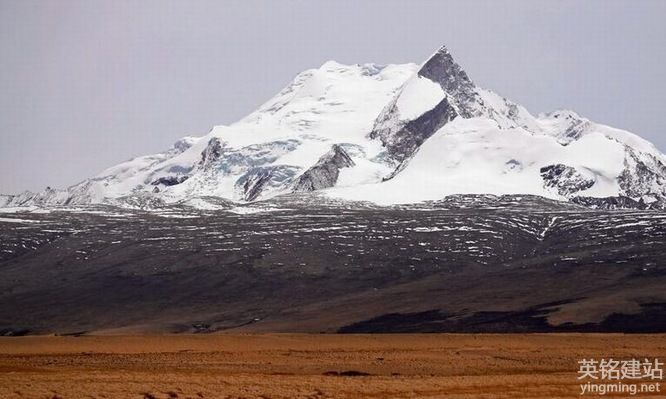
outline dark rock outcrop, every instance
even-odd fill
[[[420,146],[424,142],[447,123],[458,116],[457,112],[449,102],[448,98],[444,98],[439,104],[416,119],[408,122],[400,129],[390,135],[382,135],[377,132],[371,133],[370,138],[379,137],[391,156],[400,163],[410,158]]]
[[[595,209],[602,209],[606,210],[615,209],[647,209],[648,205],[641,200],[637,201],[631,198],[622,196],[614,196],[601,198],[597,197],[578,196],[570,199],[570,202],[590,208]]]
[[[181,175],[179,176],[167,176],[161,177],[150,183],[155,186],[161,185],[166,186],[171,186],[179,184],[185,181],[190,177],[185,175]]]
[[[211,138],[204,150],[201,154],[201,159],[199,165],[201,168],[205,170],[210,168],[212,164],[216,162],[220,157],[222,153],[222,145],[221,141],[217,138]]]
[[[236,191],[241,199],[245,201],[253,201],[260,197],[267,188],[287,185],[293,179],[296,174],[297,168],[285,165],[276,165],[278,166],[260,167],[256,167],[251,169],[236,181],[235,186]]]
[[[445,92],[451,96],[458,107],[461,116],[465,118],[475,117],[474,104],[479,102],[478,94],[475,89],[475,86],[466,73],[455,61],[449,52],[447,48],[443,46],[424,64],[418,72],[418,75],[428,79],[439,84]]]
[[[281,156],[296,149],[301,143],[299,140],[294,139],[280,140],[248,145],[244,147],[236,148],[232,148],[228,146],[218,138],[212,138],[207,146],[202,153],[202,157],[199,163],[199,167],[204,170],[210,170],[215,169],[222,173],[235,173],[275,162]]]
[[[398,93],[391,103],[385,108],[377,119],[369,137],[373,139],[379,139],[386,148],[389,155],[398,165],[395,173],[401,169],[403,163],[412,156],[421,144],[447,123],[460,115],[466,118],[475,116],[473,104],[480,102],[475,86],[464,71],[454,60],[446,48],[442,47],[422,66],[416,75],[439,84],[446,95],[436,106],[414,119],[409,121],[401,120],[397,101],[403,92]]]
[[[577,170],[573,167],[562,164],[556,164],[543,167],[540,170],[541,176],[544,181],[544,187],[549,188],[555,188],[560,195],[564,196],[568,196],[574,193],[590,188],[595,184],[595,180],[584,176]]]
[[[337,181],[339,174],[340,168],[351,167],[356,165],[341,145],[335,144],[330,151],[323,155],[316,164],[304,172],[299,178],[294,186],[294,191],[313,191],[334,186]]]
[[[623,171],[618,177],[618,184],[626,196],[635,197],[651,196],[655,198],[663,198],[666,194],[666,166],[659,160],[649,154],[643,153],[641,157],[632,149],[627,146]]]

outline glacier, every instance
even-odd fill
[[[527,109],[491,91],[477,87],[444,46],[421,64],[380,65],[374,64],[345,65],[332,61],[298,74],[288,86],[245,118],[228,126],[216,126],[203,137],[184,137],[164,152],[135,158],[117,165],[68,188],[0,196],[0,207],[39,207],[104,204],[144,207],[183,204],[206,207],[212,197],[240,204],[266,200],[283,195],[318,196],[344,201],[368,201],[380,205],[417,203],[459,194],[527,194],[599,208],[611,203],[621,207],[666,208],[666,157],[653,145],[635,134],[596,123],[566,109],[534,116]]]

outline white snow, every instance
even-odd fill
[[[603,196],[617,195],[619,190],[616,179],[623,167],[624,148],[621,144],[598,133],[592,133],[567,146],[561,146],[553,136],[535,134],[521,128],[500,130],[494,121],[479,118],[467,119],[458,118],[446,125],[425,142],[403,171],[389,181],[346,188],[338,187],[327,190],[328,196],[352,200],[366,200],[385,205],[416,202],[440,199],[448,195],[459,194],[532,194],[557,199],[565,199],[557,193],[545,188],[540,173],[540,168],[546,165],[560,163],[575,167],[595,177],[597,181],[593,187],[580,195]]]
[[[439,84],[420,76],[416,75],[406,83],[396,103],[402,120],[413,120],[433,108],[447,96]]]
[[[40,223],[40,221],[36,220],[25,219],[13,218],[0,218],[0,222],[13,223],[23,223],[21,224],[28,223]]]
[[[189,174],[190,178],[181,184],[161,188],[160,197],[169,202],[206,195],[239,200],[235,187],[237,180],[254,166],[286,166],[302,172],[311,166],[336,143],[359,145],[364,151],[355,161],[358,166],[353,174],[348,176],[349,184],[377,180],[389,172],[384,165],[371,161],[382,149],[380,145],[366,137],[377,115],[396,90],[415,72],[416,64],[380,66],[372,64],[347,66],[329,60],[321,68],[307,71],[297,76],[290,85],[256,111],[240,121],[229,126],[216,126],[205,136],[199,139],[187,137],[178,141],[172,150],[159,154],[136,158],[108,169],[98,175],[91,184],[95,202],[104,197],[120,197],[136,190],[150,192],[155,187],[148,183],[164,176]],[[224,151],[232,152],[241,163],[229,165],[229,171],[205,171],[197,170],[203,152],[212,138],[221,140]],[[289,140],[296,140],[293,148],[281,144]],[[266,197],[284,192],[286,188],[267,193]]]
[[[426,140],[402,170],[390,180],[381,182],[395,170],[396,164],[385,159],[386,152],[380,140],[370,140],[369,135],[381,115],[394,104],[399,113],[379,122],[390,133],[427,112],[449,95],[438,84],[418,75],[416,64],[390,65],[345,65],[329,60],[319,68],[302,72],[284,89],[245,118],[228,126],[216,126],[201,138],[186,136],[161,153],[138,157],[111,167],[93,177],[65,190],[48,190],[33,197],[29,192],[16,197],[3,196],[0,204],[8,206],[23,204],[46,206],[67,204],[72,206],[109,201],[128,196],[148,201],[153,199],[211,210],[226,208],[200,197],[218,197],[244,203],[243,183],[250,173],[268,173],[270,179],[257,199],[265,199],[291,191],[293,182],[335,144],[341,145],[349,154],[356,166],[341,169],[336,186],[324,192],[330,197],[387,204],[408,203],[439,199],[452,194],[533,194],[555,199],[566,199],[554,188],[546,188],[540,171],[545,165],[564,164],[595,184],[575,195],[602,197],[624,194],[616,181],[627,165],[636,169],[639,161],[657,168],[666,163],[666,157],[649,142],[631,133],[592,122],[571,111],[558,111],[535,118],[524,108],[491,91],[475,87],[474,119],[456,118]],[[666,192],[657,179],[646,180],[643,199],[649,202]],[[212,140],[220,140],[219,160],[204,165],[202,155]],[[241,214],[276,210],[239,206],[228,211]],[[0,208],[3,213],[37,211],[38,207],[20,208]],[[186,178],[182,183],[172,185],[173,179]],[[626,155],[636,153],[637,161]]]

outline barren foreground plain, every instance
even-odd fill
[[[565,398],[580,397],[577,362],[584,358],[666,358],[666,335],[580,334],[385,334],[381,335],[307,334],[254,334],[242,335],[219,334],[215,335],[49,336],[0,337],[0,398],[40,398],[55,399],[84,398],[333,398]],[[665,397],[663,393],[651,396],[637,395],[633,397]]]

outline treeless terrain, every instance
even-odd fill
[[[130,334],[209,333],[516,333],[583,332],[666,333],[666,213],[660,211],[592,210],[528,195],[491,198],[485,196],[453,197],[430,203],[384,208],[310,202],[296,196],[261,203],[280,211],[237,214],[226,211],[200,211],[185,207],[151,212],[103,206],[72,211],[4,214],[0,221],[0,335],[86,334],[121,329]]]
[[[102,336],[37,336],[0,338],[0,398],[364,398],[537,398],[580,397],[577,361],[584,358],[666,358],[666,335],[578,334],[514,334],[500,335],[464,334],[343,335],[313,334],[273,334],[239,335],[222,334],[216,335]]]

